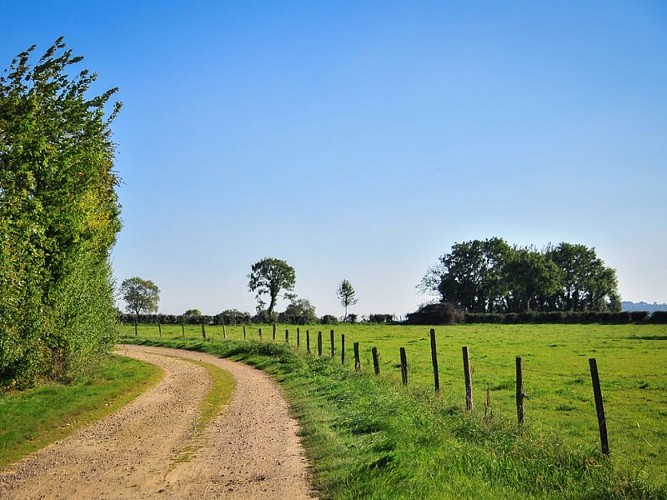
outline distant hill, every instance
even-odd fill
[[[667,304],[659,304],[654,302],[653,304],[649,304],[645,302],[638,302],[638,303],[627,301],[622,301],[622,310],[630,312],[633,311],[646,311],[650,312],[659,311],[667,311]]]

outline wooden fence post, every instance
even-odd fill
[[[322,332],[320,331],[318,331],[318,356],[321,357],[322,355],[323,350],[322,339]]]
[[[276,323],[274,322],[272,326],[273,337],[272,337],[274,342],[276,339]]]
[[[374,369],[375,375],[380,375],[380,369],[378,351],[376,347],[372,347],[372,354]]]
[[[405,350],[402,346],[400,349],[400,359],[401,369],[402,381],[403,385],[407,386],[408,382],[408,374],[407,359]]]
[[[260,328],[258,330],[259,338],[260,342],[262,339],[262,329]]]
[[[343,334],[341,334],[341,364],[344,365],[345,359],[345,335]]]
[[[285,343],[288,344],[289,344],[289,331],[287,328],[285,331]]]
[[[597,359],[591,358],[589,362],[595,401],[596,410],[598,422],[600,438],[602,452],[605,456],[610,454],[607,432],[606,422],[602,396],[596,360]]]
[[[227,335],[226,326],[224,323],[222,326],[223,334],[223,338],[226,339],[227,339]]]
[[[353,345],[354,350],[355,366],[355,371],[360,371],[361,369],[360,361],[359,348],[359,342],[355,342]]]
[[[159,321],[157,321],[157,324],[159,333],[159,337],[163,336],[162,335],[162,332],[161,325]]]
[[[310,354],[311,354],[310,340],[310,334],[309,330],[306,330],[306,339],[307,353]]]
[[[300,329],[301,328],[297,327],[297,338],[296,336],[297,348],[301,347],[300,346]]]
[[[524,392],[522,370],[522,357],[516,357],[516,403],[518,424],[521,425],[524,421]]]
[[[465,345],[462,349],[464,370],[465,383],[466,399],[466,410],[471,411],[473,408],[473,402],[472,383],[470,367],[469,358],[469,354],[468,347]]]
[[[431,352],[433,369],[434,379],[434,383],[435,393],[439,393],[440,389],[439,382],[438,359],[437,357],[436,342],[435,329],[431,329],[430,334]]]
[[[335,354],[334,339],[334,330],[330,330],[330,335],[331,353],[331,358],[334,358]]]
[[[181,322],[182,336],[183,339],[185,336],[185,331],[184,322]]]
[[[206,339],[206,336],[205,325],[203,322],[201,325],[202,338],[205,339]]]

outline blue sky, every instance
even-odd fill
[[[253,312],[256,302],[246,287],[251,264],[265,257],[283,258],[297,270],[296,294],[315,304],[317,315],[344,313],[334,293],[338,282],[348,278],[360,299],[350,312],[406,314],[428,299],[414,288],[428,268],[456,242],[500,236],[512,244],[543,246],[564,241],[595,247],[599,256],[617,271],[623,300],[667,302],[667,206],[664,195],[667,178],[667,4],[663,1],[462,2],[332,1],[74,1],[0,0],[0,65],[4,70],[16,54],[35,43],[40,54],[60,35],[99,77],[98,92],[117,85],[124,108],[114,127],[124,227],[114,251],[113,264],[117,281],[136,275],[153,280],[161,289],[161,312],[177,314],[194,307],[212,315],[230,307]]]

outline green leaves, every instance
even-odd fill
[[[438,264],[429,269],[418,287],[425,291],[438,291],[443,302],[450,303],[469,313],[544,311],[620,311],[620,298],[617,291],[616,273],[597,257],[594,249],[585,246],[566,243],[540,251],[532,247],[511,247],[501,238],[493,238],[483,241],[477,240],[454,244],[451,252],[442,256]]]
[[[0,298],[0,331],[15,341],[0,344],[0,385],[29,384],[38,376],[70,378],[87,362],[94,362],[95,354],[109,349],[109,332],[113,331],[114,311],[109,254],[120,227],[120,209],[115,191],[119,181],[113,171],[114,146],[111,140],[110,120],[105,119],[105,107],[116,89],[88,99],[87,94],[96,77],[85,69],[72,76],[70,67],[83,60],[66,48],[60,37],[31,68],[30,62],[35,46],[19,54],[0,78],[0,250],[0,283],[4,292]]]

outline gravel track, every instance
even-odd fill
[[[278,385],[263,373],[251,367],[205,354],[173,349],[123,345],[118,347],[117,353],[157,365],[165,371],[165,377],[160,383],[114,414],[0,471],[0,499],[50,498],[165,498],[300,499],[313,498],[308,479],[308,465],[298,435],[298,424],[289,416],[287,404]],[[185,359],[203,361],[229,371],[236,380],[236,389],[229,405],[198,435],[193,426],[199,414],[199,405],[211,384],[207,370]]]

